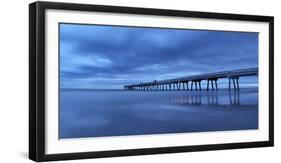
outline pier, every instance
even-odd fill
[[[172,79],[160,80],[159,81],[155,80],[151,82],[140,83],[128,85],[124,85],[124,89],[129,90],[150,90],[177,91],[175,90],[182,91],[190,91],[194,90],[196,91],[200,91],[202,90],[201,83],[203,80],[207,81],[207,84],[206,91],[213,90],[211,91],[218,90],[218,85],[217,80],[225,78],[229,80],[228,89],[230,90],[232,89],[238,92],[240,88],[239,83],[239,79],[240,77],[249,76],[258,76],[258,68],[256,67],[253,68],[241,69],[235,70],[223,71],[211,73],[201,74],[188,76],[177,78]]]

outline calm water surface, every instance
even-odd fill
[[[118,91],[114,90],[110,91],[92,90],[61,90],[60,97],[60,125],[59,138],[65,138],[95,137],[106,136],[140,135],[149,134],[176,133],[194,132],[235,130],[258,129],[258,89],[242,89],[238,92],[223,90],[216,91],[196,91],[128,91],[122,90]]]

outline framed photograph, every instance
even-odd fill
[[[267,16],[228,14],[128,7],[46,2],[36,2],[29,5],[29,42],[30,64],[29,100],[30,105],[29,116],[29,158],[35,161],[46,161],[139,155],[244,148],[273,146],[273,47],[273,17]]]

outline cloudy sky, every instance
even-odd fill
[[[258,67],[258,33],[209,31],[150,28],[87,25],[67,24],[60,24],[60,80],[61,88],[109,89],[122,89],[124,85],[143,82],[147,82],[155,80],[167,79],[203,73],[244,68]],[[250,78],[244,81],[249,84],[256,84],[256,79]]]

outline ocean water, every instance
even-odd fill
[[[159,134],[197,132],[214,131],[239,130],[258,129],[258,88],[250,88],[237,91],[230,91],[222,89],[215,91],[145,91],[107,90],[74,90],[62,89],[60,93],[59,128],[59,138],[72,138],[133,135]]]

